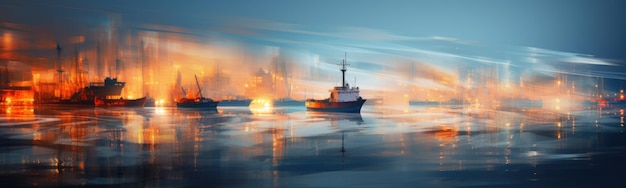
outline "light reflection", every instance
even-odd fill
[[[273,100],[265,98],[257,98],[253,100],[252,101],[249,106],[252,108],[267,107],[272,107],[273,105]]]
[[[262,114],[268,115],[272,114],[274,112],[274,108],[269,106],[265,106],[257,107],[250,106],[249,108],[252,113],[256,115],[264,115]]]
[[[359,161],[363,156],[373,156],[404,164],[403,169],[415,170],[412,164],[436,164],[440,170],[463,170],[472,169],[499,170],[503,164],[508,165],[543,162],[551,152],[551,148],[567,149],[569,140],[574,137],[574,130],[560,129],[571,121],[572,127],[578,127],[577,131],[585,131],[584,122],[593,123],[593,119],[580,118],[577,112],[565,113],[536,110],[540,108],[508,108],[504,109],[478,108],[469,105],[448,107],[411,107],[411,113],[405,114],[402,107],[387,111],[366,111],[362,114],[344,115],[329,113],[312,113],[295,110],[287,111],[279,108],[260,117],[245,111],[250,108],[227,108],[212,112],[161,107],[141,109],[76,109],[45,112],[59,118],[58,122],[30,123],[27,129],[19,129],[20,134],[27,135],[38,148],[35,154],[7,151],[21,157],[19,164],[27,167],[45,164],[48,178],[65,178],[78,181],[90,178],[107,178],[114,179],[126,176],[138,179],[161,177],[166,174],[173,178],[192,181],[188,172],[200,173],[212,170],[227,172],[235,168],[244,172],[255,172],[254,178],[268,178],[281,183],[286,172],[280,169],[287,167],[301,167],[296,158],[315,157],[316,160],[305,160],[304,163],[328,167],[315,161],[320,158],[329,163],[344,160],[342,164],[356,165],[365,168],[371,167],[364,163],[379,163],[367,160]],[[555,131],[559,143],[542,142],[544,130]],[[617,122],[616,115],[622,115],[622,110],[607,111],[614,120],[603,118],[599,124],[605,125],[606,121]],[[345,157],[340,152],[342,134],[345,134]],[[401,167],[386,166],[381,168],[396,170]],[[593,143],[575,147],[594,147]],[[87,174],[83,176],[74,177],[69,174]],[[159,169],[147,173],[144,169]],[[49,143],[55,143],[51,146],[39,147]],[[33,119],[40,115],[28,115]],[[4,126],[3,130],[14,130]],[[467,114],[467,108],[473,109]]]
[[[154,113],[157,115],[161,116],[166,115],[166,109],[162,107],[155,107],[154,109]]]

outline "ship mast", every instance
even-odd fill
[[[202,91],[199,84],[197,77],[197,75],[194,75],[198,89],[198,92],[200,96],[200,98],[204,98],[202,94]]]
[[[59,76],[58,78],[59,80],[59,99],[63,99],[63,73],[61,59],[61,53],[62,49],[60,45],[58,43],[56,47],[57,55],[57,70],[56,70]]]
[[[347,69],[346,70],[346,65],[350,65],[346,62],[347,57],[347,53],[346,51],[344,59],[340,65],[342,65],[342,68],[340,69],[342,73],[342,86],[340,87],[344,88],[346,87],[345,78],[345,73]]]

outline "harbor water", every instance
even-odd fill
[[[119,108],[72,108],[29,106],[4,106],[0,119],[0,183],[14,187],[274,187],[551,187],[615,187],[623,184],[621,168],[626,165],[626,137],[624,133],[624,108],[619,106],[573,106],[556,109],[549,107],[484,107],[469,105],[438,105],[384,106],[366,105],[360,114],[323,113],[307,111],[304,107],[219,107],[215,110],[179,109],[172,107]]]

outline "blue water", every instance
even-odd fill
[[[521,187],[614,187],[623,185],[621,167],[626,165],[626,136],[624,130],[623,107],[574,106],[559,110],[537,107],[415,106],[366,106],[360,114],[336,114],[307,112],[304,107],[265,108],[219,107],[217,111],[180,110],[173,107],[127,108],[87,108],[79,109],[18,106],[4,107],[0,119],[0,183],[14,187],[65,187],[69,186],[112,187],[502,187],[506,186]]]

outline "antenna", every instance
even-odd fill
[[[340,65],[343,67],[340,69],[342,73],[342,86],[340,87],[344,88],[346,87],[345,80],[345,73],[347,69],[346,70],[346,65],[350,65],[348,64],[347,63],[347,53],[346,51],[344,58],[344,59]]]

